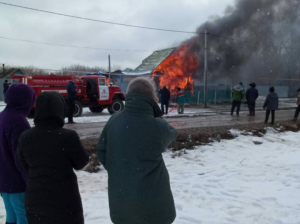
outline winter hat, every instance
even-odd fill
[[[134,79],[129,83],[127,90],[127,94],[134,93],[141,94],[145,96],[147,96],[155,100],[157,98],[156,93],[156,87],[154,81],[150,78],[143,77],[139,77]]]
[[[271,92],[275,92],[275,88],[273,87],[272,87],[268,90]]]
[[[242,86],[243,86],[243,83],[242,82],[238,83]]]

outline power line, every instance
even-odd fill
[[[8,6],[20,8],[29,10],[41,12],[50,14],[62,16],[72,18],[78,19],[91,21],[96,22],[109,24],[114,25],[124,26],[133,28],[137,28],[144,29],[161,31],[168,32],[182,33],[191,34],[198,34],[197,32],[185,31],[178,30],[166,29],[150,27],[134,25],[127,24],[114,22],[107,21],[94,19],[83,17],[82,17],[71,15],[60,13],[49,11],[33,8],[18,5],[2,2],[0,2],[0,4]]]
[[[136,52],[147,52],[150,50],[137,50],[119,49],[111,49],[99,48],[91,47],[77,46],[69,45],[59,44],[43,42],[34,41],[30,40],[16,39],[17,38],[1,37],[0,35],[0,39],[2,39],[14,41],[26,42],[31,43],[47,45],[54,46],[67,47],[72,48],[76,48],[87,49],[94,50],[111,51],[119,51]]]
[[[134,28],[144,29],[161,31],[168,32],[182,33],[191,34],[203,35],[206,33],[201,33],[190,31],[185,31],[168,29],[158,28],[143,26],[133,25],[121,23],[107,21],[94,19],[65,14],[44,10],[28,7],[13,4],[2,2],[0,2],[0,4],[8,6],[20,8],[29,10],[34,11],[42,12],[44,13],[62,16],[72,18],[90,21],[115,25],[124,26]],[[225,39],[242,42],[246,42],[255,44],[254,42],[246,41],[229,37],[222,36],[217,34],[209,33],[208,31],[208,35],[220,38]]]

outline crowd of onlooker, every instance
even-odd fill
[[[73,108],[68,108],[65,100],[58,92],[44,92],[36,98],[35,92],[30,86],[23,84],[10,85],[5,81],[5,99],[6,107],[0,114],[0,192],[5,205],[7,224],[39,224],[43,223],[56,224],[84,224],[83,209],[76,176],[73,169],[80,170],[88,163],[89,159],[76,132],[63,128],[66,114],[71,113]],[[162,154],[172,141],[176,139],[178,132],[161,117],[168,112],[170,93],[166,86],[160,90],[161,98],[161,108],[159,108],[154,81],[148,78],[136,78],[128,84],[125,109],[111,117],[105,126],[100,136],[96,149],[99,160],[108,171],[108,190],[111,221],[117,224],[131,224],[135,223],[152,224],[170,224],[175,220],[176,212],[168,172],[163,159]],[[242,82],[232,89],[232,105],[231,116],[235,110],[238,117],[243,98],[246,98],[249,109],[249,116],[255,116],[256,101],[259,95],[255,83],[251,83],[249,88],[245,93]],[[271,124],[274,124],[275,112],[278,108],[278,96],[275,91],[272,86],[262,108],[266,109],[266,124],[271,113],[272,116]],[[178,87],[176,94],[179,115],[184,112],[185,92]],[[26,118],[35,103],[36,109],[34,120],[35,127],[31,128]],[[69,104],[76,92],[72,80],[68,85]],[[300,89],[298,89],[298,107],[296,111],[294,121],[298,117],[300,110]],[[69,122],[73,124],[73,117],[69,116]]]

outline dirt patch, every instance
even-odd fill
[[[95,149],[98,142],[98,138],[90,138],[86,139],[82,139],[81,141],[83,146],[88,154],[91,155],[95,153],[96,151],[96,149]]]
[[[196,146],[205,145],[217,141],[234,139],[236,137],[229,131],[233,129],[241,131],[241,135],[246,135],[259,137],[263,137],[266,133],[268,128],[274,128],[275,131],[280,132],[291,131],[296,132],[300,131],[300,123],[296,123],[288,121],[289,122],[280,122],[274,126],[262,124],[256,124],[238,125],[221,127],[192,129],[182,130],[179,131],[179,135],[175,142],[170,145],[170,148],[175,151],[185,149],[192,149]],[[253,143],[257,145],[262,144],[262,143],[258,141]]]
[[[291,131],[296,132],[300,131],[300,123],[297,123],[288,121],[286,122],[279,122],[274,126],[262,124],[235,125],[231,126],[213,127],[199,128],[179,130],[179,134],[177,138],[169,147],[171,149],[175,151],[186,149],[193,149],[197,146],[204,145],[217,141],[234,139],[236,137],[229,131],[233,129],[240,130],[242,135],[247,135],[252,136],[263,137],[266,133],[268,128],[274,128],[275,131],[280,132]],[[83,139],[82,143],[89,155],[96,153],[95,148],[99,139],[89,138],[91,139]]]
[[[179,156],[183,153],[185,153],[185,149],[193,150],[195,146],[206,145],[216,141],[227,140],[234,139],[236,136],[229,131],[233,129],[236,130],[240,130],[242,135],[248,136],[252,136],[263,137],[266,133],[268,128],[273,128],[275,131],[280,132],[291,131],[296,132],[300,131],[300,123],[288,122],[281,122],[274,126],[267,125],[261,124],[255,124],[215,127],[179,130],[179,134],[177,138],[169,147],[170,149],[174,151],[174,156]],[[87,152],[90,156],[90,160],[88,165],[84,169],[85,171],[93,173],[94,172],[98,172],[100,169],[100,164],[96,155],[96,146],[98,142],[98,138],[91,138],[87,139],[83,139],[82,143]],[[258,141],[252,141],[256,145],[260,145],[263,143]]]

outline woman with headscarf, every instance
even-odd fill
[[[29,175],[28,185],[25,195],[25,202],[28,224],[39,224],[43,223],[54,224],[84,224],[82,203],[79,192],[76,174],[74,173],[73,169],[80,170],[88,163],[88,157],[84,149],[76,132],[63,128],[66,111],[66,107],[65,100],[57,92],[44,92],[37,98],[36,105],[36,112],[34,120],[35,127],[23,133],[20,138],[18,153],[20,162],[23,168],[28,171]]]
[[[160,116],[164,115],[158,106],[154,83],[151,79],[139,77],[131,81],[127,90],[125,109],[122,111],[112,116],[106,125],[101,135],[96,149],[100,161],[108,171],[108,190],[111,221],[116,224],[171,224],[175,219],[176,215],[173,197],[170,186],[169,175],[164,162],[162,155],[171,142],[175,140],[178,132],[172,127]]]

